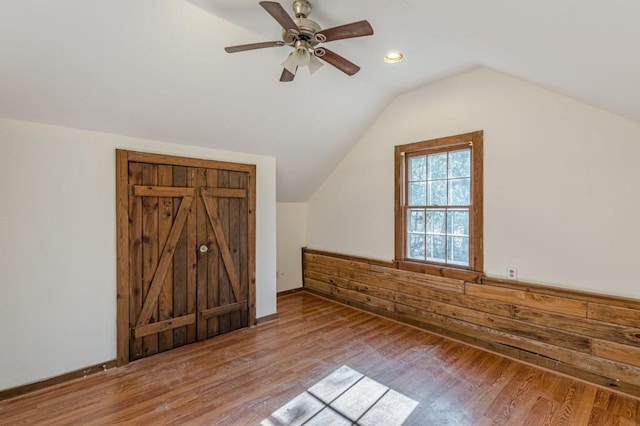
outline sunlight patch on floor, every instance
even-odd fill
[[[346,366],[342,366],[325,378],[277,410],[261,422],[261,426],[328,425],[340,426],[345,425],[354,425],[367,426],[372,425],[399,426],[408,418],[419,403],[407,397]]]

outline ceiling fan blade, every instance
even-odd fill
[[[280,78],[280,82],[290,82],[294,80],[296,74],[292,73],[285,68],[282,73]]]
[[[327,29],[322,30],[318,33],[321,34],[326,38],[326,42],[337,40],[373,35],[374,31],[368,21],[364,20]]]
[[[320,55],[316,55],[321,59],[332,65],[345,73],[351,76],[357,73],[360,69],[360,67],[328,49],[323,47],[316,50],[319,51],[324,51],[324,54]]]
[[[280,3],[269,1],[261,1],[259,3],[285,30],[299,32],[298,28],[293,20],[285,10]]]
[[[263,42],[247,44],[243,45],[231,46],[225,47],[225,51],[228,53],[233,53],[251,50],[266,48],[275,47],[280,47],[285,45],[282,41],[270,41],[268,42]]]

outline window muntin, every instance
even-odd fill
[[[410,262],[431,263],[458,268],[482,270],[482,174],[482,131],[468,134],[400,146],[396,147],[396,179],[400,180],[396,185],[396,259]]]

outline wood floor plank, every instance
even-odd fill
[[[279,320],[264,326],[241,330],[139,360],[122,367],[0,402],[0,424],[230,424],[256,424],[344,364],[385,386],[419,403],[405,424],[410,425],[438,424],[475,425],[640,424],[638,400],[580,382],[402,324],[317,297],[305,291],[278,297]]]

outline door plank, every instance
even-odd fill
[[[191,167],[199,167],[203,168],[244,171],[254,170],[256,165],[220,161],[214,160],[190,158],[161,154],[157,154],[134,151],[128,151],[130,161],[154,164],[164,164],[176,166]]]
[[[187,306],[187,274],[186,233],[184,229],[180,236],[173,259],[173,308],[175,317],[187,315],[188,311]],[[173,166],[173,187],[186,187],[187,183],[187,167]],[[173,329],[174,347],[179,347],[185,345],[187,341],[187,327],[186,326]],[[181,201],[179,198],[174,198],[173,209],[174,207],[174,218],[178,213]]]
[[[178,240],[186,222],[187,216],[193,200],[193,197],[184,197],[181,203],[174,223],[170,232],[152,281],[137,322],[135,327],[140,327],[148,324],[152,314],[153,309],[157,306],[158,299],[162,286],[163,281],[169,268],[176,246]]]
[[[143,298],[147,297],[148,293],[153,277],[158,265],[158,252],[159,248],[158,233],[158,198],[154,196],[142,197],[143,214],[142,219],[142,245],[143,267]],[[142,165],[142,176],[144,185],[157,185],[157,165],[147,164]],[[150,335],[143,338],[143,356],[154,354],[158,352],[158,335]],[[147,323],[153,323],[157,321],[158,317],[158,303],[152,310]]]
[[[117,224],[117,342],[117,366],[122,366],[128,363],[129,359],[128,347],[130,338],[129,331],[129,306],[130,302],[129,269],[129,203],[128,178],[129,174],[128,165],[128,155],[126,151],[122,150],[116,150],[116,196]]]
[[[190,314],[188,315],[169,319],[157,322],[147,325],[141,327],[137,327],[132,330],[134,338],[138,338],[160,333],[164,334],[176,328],[192,324],[194,324],[196,320],[195,314]]]
[[[222,224],[217,214],[215,213],[210,205],[211,199],[203,194],[203,198],[208,217],[213,227],[216,238],[227,274],[232,286],[234,296],[239,300],[241,296],[238,276],[226,239]]]
[[[133,196],[131,191],[129,191],[129,209],[128,213],[129,231],[129,283],[130,287],[129,322],[128,329],[134,328],[143,301],[142,280],[142,198]],[[142,165],[138,163],[129,163],[129,185],[142,183]],[[142,357],[142,339],[134,339],[129,342],[129,360],[134,360]]]
[[[206,222],[206,236],[210,249],[207,255],[207,278],[204,284],[206,288],[207,296],[204,306],[206,308],[219,306],[220,300],[220,291],[221,283],[219,279],[220,267],[220,255],[212,225],[207,216],[206,208],[203,201],[203,218]],[[217,169],[203,169],[203,187],[218,187],[218,173]],[[213,337],[220,334],[220,318],[215,317],[204,320],[207,328],[207,337]],[[213,211],[217,211],[219,206],[216,198],[211,204]]]
[[[247,198],[247,193],[246,189],[229,188],[211,187],[201,188],[201,191],[206,195],[211,197],[228,198]]]
[[[209,222],[206,217],[206,211],[202,197],[197,197],[195,202],[196,218],[196,228],[197,262],[196,269],[197,291],[197,311],[201,312],[207,309],[208,288],[207,284],[209,257],[209,251],[200,251],[200,247],[206,247],[207,250],[211,249],[211,243],[208,239],[208,232]],[[207,327],[208,325],[206,320],[198,320],[196,324],[198,340],[203,340],[207,338]],[[196,176],[195,187],[201,187],[206,186],[206,180],[205,169],[199,168],[196,171]]]
[[[227,198],[229,219],[229,226],[227,236],[228,242],[234,265],[236,265],[238,274],[238,284],[239,292],[236,296],[236,301],[239,302],[247,299],[243,292],[244,286],[244,282],[242,274],[242,266],[240,258],[242,238],[240,234],[240,222],[242,222],[242,214],[240,207],[243,199],[237,198]],[[236,172],[229,172],[229,186],[232,191],[241,188],[241,179],[242,173]],[[241,312],[234,311],[229,313],[230,319],[230,325],[232,330],[238,329],[242,327]]]
[[[244,300],[250,300],[249,289],[249,259],[248,214],[248,198],[240,200],[240,211],[241,215],[240,224],[240,246],[239,250],[240,254],[239,269],[239,275],[241,284],[242,298]],[[243,327],[249,326],[249,309],[241,311],[241,323]],[[241,173],[240,186],[243,188],[248,188],[248,173]]]
[[[256,324],[256,255],[256,220],[255,216],[256,206],[256,167],[254,164],[250,169],[248,177],[249,199],[247,213],[248,217],[247,221],[248,231],[248,247],[247,251],[248,255],[248,298],[250,305],[248,315],[249,326]]]
[[[196,224],[195,209],[192,202],[188,211],[186,227],[186,250],[187,262],[186,267],[187,283],[187,292],[186,296],[187,306],[187,314],[194,314],[197,312],[196,303],[196,253],[195,249],[196,243]],[[196,341],[196,328],[195,323],[187,325],[187,343],[192,343]],[[187,186],[194,190],[195,182],[195,169],[190,167],[187,171]]]
[[[162,186],[144,185],[137,185],[133,186],[133,195],[136,196],[163,197],[182,197],[189,196],[193,197],[195,192],[195,188],[173,187],[163,185],[170,185],[171,181],[158,182]],[[157,166],[160,167],[171,170],[170,166]]]
[[[235,299],[233,293],[232,283],[227,271],[223,257],[222,250],[218,245],[220,253],[218,257],[218,289],[219,301],[217,306],[223,306],[231,303],[240,301],[240,299]],[[224,236],[224,241],[228,243],[229,227],[229,199],[221,198],[213,198],[217,206],[215,211],[220,222]],[[217,187],[224,188],[229,188],[229,170],[223,169],[217,170]],[[231,319],[229,314],[225,314],[218,317],[220,325],[220,334],[226,333],[232,330],[231,323]]]
[[[241,310],[246,310],[247,306],[247,301],[245,300],[243,301],[212,308],[200,312],[201,317],[205,319],[209,319],[209,318]]]
[[[166,195],[166,192],[159,192],[159,212],[158,217],[159,247],[165,247],[173,221],[173,196]],[[173,308],[173,264],[170,264],[161,291],[159,302],[159,321],[164,322],[174,317]],[[172,328],[165,328],[160,332],[158,346],[158,351],[162,352],[173,348],[173,333]],[[172,185],[173,179],[172,167],[165,165],[158,165],[158,185],[167,186]],[[136,194],[135,189],[139,187],[134,187],[134,194]]]

